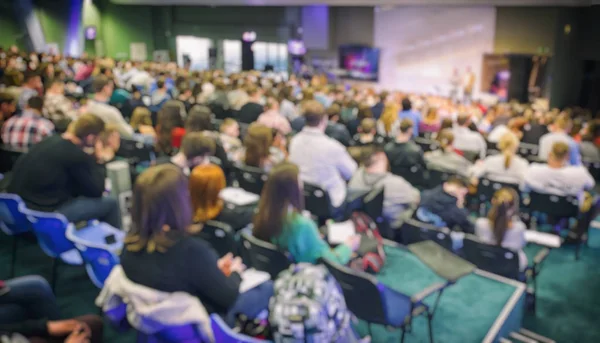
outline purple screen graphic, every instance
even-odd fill
[[[340,46],[339,60],[340,68],[346,72],[344,76],[348,78],[371,81],[378,81],[379,57],[379,49],[360,46]]]
[[[96,27],[94,26],[89,26],[85,28],[85,38],[88,40],[94,40],[96,37]]]

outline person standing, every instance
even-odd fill
[[[472,70],[470,66],[468,67],[467,68],[466,73],[464,77],[464,99],[465,103],[469,103],[472,101],[475,84],[476,77]]]

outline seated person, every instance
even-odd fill
[[[280,248],[289,252],[296,263],[304,262],[316,264],[321,257],[342,264],[347,264],[350,260],[354,251],[360,246],[360,236],[352,236],[346,242],[333,249],[321,238],[316,224],[310,219],[302,215],[304,198],[301,188],[301,183],[298,166],[288,162],[284,162],[274,167],[265,185],[260,199],[258,212],[254,220],[253,235],[259,239],[275,244]]]
[[[51,342],[82,343],[86,342],[99,343],[103,341],[102,319],[94,315],[86,315],[70,319],[60,320],[57,302],[50,286],[46,280],[39,276],[24,276],[5,281],[1,288],[8,291],[0,297],[0,338],[2,342],[16,342],[17,340],[10,340],[9,337],[16,333],[31,339],[31,342]]]
[[[238,122],[243,123],[250,124],[256,121],[260,115],[260,114],[264,112],[264,106],[260,103],[263,95],[263,90],[255,86],[250,86],[247,91],[249,98],[247,103],[242,106],[237,114],[237,118]]]
[[[46,92],[44,100],[44,116],[53,122],[55,122],[66,119],[75,120],[78,115],[77,111],[74,107],[72,101],[65,96],[65,83],[59,79],[55,79],[49,82],[49,87]]]
[[[457,118],[457,125],[453,128],[454,140],[454,146],[458,149],[464,152],[469,152],[478,153],[479,158],[481,159],[485,158],[487,150],[487,143],[481,134],[477,131],[473,131],[468,127],[472,124],[470,115],[462,113]]]
[[[128,232],[121,258],[121,265],[127,278],[136,284],[164,292],[184,292],[197,297],[208,312],[223,315],[231,326],[236,314],[242,313],[253,319],[268,306],[269,299],[273,293],[272,283],[268,282],[244,293],[240,293],[241,273],[246,269],[240,258],[233,258],[230,253],[220,259],[208,243],[197,237],[191,237],[187,231],[193,223],[193,213],[187,179],[178,167],[166,164],[149,168],[137,178],[133,191],[132,230]]]
[[[497,145],[502,154],[489,156],[484,159],[477,162],[470,170],[472,177],[477,180],[483,176],[491,180],[506,183],[521,184],[524,178],[526,170],[529,166],[529,162],[515,153],[519,147],[519,139],[511,132],[507,132],[499,141]]]
[[[349,132],[347,128],[343,124],[339,123],[341,110],[340,106],[336,104],[332,104],[327,110],[328,122],[325,132],[326,135],[336,140],[345,146],[349,146],[351,141],[351,137]]]
[[[349,180],[357,168],[357,164],[351,157],[344,146],[324,133],[328,122],[328,118],[322,105],[318,101],[311,100],[303,103],[303,116],[306,120],[306,127],[292,138],[290,144],[290,161],[298,165],[301,172],[300,178],[304,181],[323,188],[328,192],[333,207],[340,208],[344,203],[347,192],[345,180]]]
[[[600,120],[598,119],[589,122],[583,132],[581,146],[581,153],[583,160],[595,163],[600,163]]]
[[[238,122],[234,119],[228,118],[222,121],[220,128],[220,133],[219,137],[222,143],[224,149],[230,161],[240,161],[242,157],[242,143],[240,139],[240,128]]]
[[[118,129],[118,127],[113,124],[107,124],[104,131],[100,134],[99,139],[102,144],[105,148],[103,151],[104,155],[102,157],[106,164],[107,163],[113,161],[118,150],[119,150],[121,142],[121,138]]]
[[[450,129],[443,129],[437,136],[437,140],[440,146],[440,149],[426,153],[424,157],[428,167],[458,174],[466,176],[468,173],[468,169],[471,167],[472,163],[464,157],[455,151],[453,144],[455,137],[453,133]]]
[[[152,92],[151,97],[151,106],[161,106],[167,101],[171,99],[171,96],[167,88],[167,84],[165,79],[166,78],[162,77],[157,80],[156,85],[157,89]]]
[[[492,205],[487,218],[480,218],[475,221],[475,233],[480,241],[488,244],[501,246],[511,250],[519,254],[519,265],[522,272],[528,265],[526,254],[522,251],[526,244],[525,236],[526,226],[521,220],[518,214],[519,210],[519,197],[517,193],[514,189],[504,188],[495,193],[492,200]]]
[[[114,152],[111,147],[106,147],[99,138],[104,130],[105,125],[102,119],[90,114],[84,114],[77,119],[66,133],[50,137],[32,147],[27,154],[22,155],[18,160],[13,169],[13,176],[7,191],[19,195],[30,209],[40,211],[61,213],[71,222],[95,219],[105,222],[119,229],[121,217],[118,202],[115,198],[102,196],[105,189],[105,169],[103,164],[114,157]]]
[[[210,220],[222,222],[229,225],[236,231],[240,230],[252,222],[254,214],[254,207],[250,206],[240,207],[222,200],[219,196],[220,192],[226,187],[226,180],[223,170],[218,166],[213,164],[197,165],[191,172],[189,184],[195,223],[204,223]]]
[[[468,192],[468,186],[466,181],[458,177],[452,177],[441,185],[433,189],[427,190],[422,193],[420,205],[416,213],[418,219],[425,222],[430,222],[437,226],[445,226],[453,231],[457,225],[464,233],[474,233],[474,228],[473,223],[469,220],[467,211],[464,207],[465,203],[465,197]],[[440,221],[432,221],[420,215],[424,212],[420,210],[425,209],[425,214],[433,214],[431,218],[438,217]]]
[[[243,159],[244,165],[262,169],[268,173],[272,167],[285,159],[285,154],[278,149],[272,149],[275,142],[274,138],[277,134],[277,131],[258,123],[252,123],[249,127],[246,135],[244,139],[244,146],[245,150]]]
[[[435,106],[428,109],[428,110],[425,116],[419,124],[419,133],[437,133],[441,128],[441,121],[438,114],[438,110]]]
[[[130,124],[136,134],[140,134],[145,135],[152,137],[156,137],[156,133],[154,128],[152,125],[151,112],[147,107],[139,106],[133,110],[131,119]]]
[[[409,119],[402,119],[397,135],[394,141],[388,143],[385,147],[385,152],[391,165],[391,169],[394,170],[416,166],[423,170],[426,170],[426,165],[421,147],[412,140],[413,136],[413,122]]]
[[[539,146],[538,157],[541,161],[545,161],[549,159],[549,155],[553,147],[556,142],[563,142],[568,145],[569,153],[569,163],[572,165],[578,165],[581,161],[581,156],[579,150],[579,146],[568,133],[570,132],[572,125],[572,121],[566,115],[562,115],[556,118],[552,124],[548,126],[550,132],[542,136],[539,141]]]
[[[185,134],[183,118],[185,114],[183,105],[181,103],[174,101],[169,101],[157,112],[157,120],[156,131],[157,135],[155,147],[156,150],[159,155],[173,155],[177,149],[174,148],[179,148],[183,137]]]
[[[377,123],[377,130],[378,134],[384,137],[395,137],[397,134],[398,128],[400,124],[400,121],[398,117],[398,113],[399,107],[394,103],[390,103],[385,106],[383,113]]]
[[[595,182],[593,178],[585,167],[581,165],[568,165],[569,155],[569,146],[566,142],[559,141],[554,144],[549,154],[547,163],[532,163],[525,173],[523,186],[525,190],[531,190],[540,193],[552,194],[562,196],[581,196],[584,190],[590,190],[595,186]]]
[[[384,141],[383,137],[377,135],[376,124],[375,120],[372,118],[364,118],[358,128],[358,132],[353,138],[353,146],[363,146],[371,144],[382,144]]]
[[[275,98],[270,97],[267,99],[267,103],[265,107],[265,111],[258,117],[257,122],[262,124],[270,128],[278,130],[281,134],[286,135],[291,133],[291,127],[289,122],[279,111],[279,104]]]
[[[197,132],[193,132],[185,135],[182,142],[180,151],[173,156],[165,156],[157,158],[156,163],[157,165],[164,164],[172,164],[180,168],[184,174],[189,176],[191,170],[196,166],[210,163],[209,157],[214,155],[215,151],[215,141],[203,133]]]
[[[349,187],[353,189],[371,189],[383,187],[384,191],[384,206],[383,210],[385,219],[394,227],[398,227],[403,217],[405,210],[414,207],[419,203],[420,197],[419,191],[401,177],[388,172],[388,161],[386,156],[382,149],[374,147],[367,147],[363,152],[362,161],[362,165],[353,176],[349,183]]]
[[[42,117],[42,113],[44,105],[44,101],[42,97],[37,96],[33,96],[28,99],[23,112],[19,115],[14,115],[4,122],[1,130],[2,142],[10,147],[20,149],[28,149],[45,138],[53,134],[55,129],[54,124],[49,120]]]

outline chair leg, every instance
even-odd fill
[[[54,258],[52,267],[51,286],[52,290],[55,295],[56,295],[56,289],[58,273],[58,268],[60,261],[59,262],[60,257],[55,257],[57,258]]]
[[[11,279],[15,277],[16,262],[17,248],[17,237],[13,235],[12,240],[12,245],[11,258],[10,273],[10,277]]]
[[[432,323],[433,315],[429,313],[427,315],[427,319],[429,335],[429,339],[430,343],[434,343],[433,334]]]
[[[369,322],[368,324],[367,322],[368,328],[368,333],[371,338],[371,341],[373,341],[372,326],[373,325]]]
[[[405,340],[406,328],[405,326],[404,328],[402,328],[401,338],[400,342],[403,343],[404,343]]]

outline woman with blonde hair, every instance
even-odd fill
[[[389,103],[385,105],[382,115],[377,123],[377,130],[380,135],[386,137],[395,137],[397,134],[399,128],[400,122],[398,115],[399,107],[396,103]]]
[[[463,156],[456,152],[453,145],[454,139],[454,135],[451,129],[443,129],[437,136],[437,140],[440,146],[440,149],[427,153],[423,156],[428,167],[431,167],[445,171],[458,174],[464,176],[466,176],[468,168],[473,164]]]
[[[525,173],[529,165],[528,161],[522,158],[516,154],[519,146],[519,141],[516,135],[509,131],[504,134],[500,139],[497,146],[501,153],[496,155],[489,156],[484,159],[471,168],[470,172],[473,182],[483,177],[491,179],[491,180],[505,183],[520,184],[524,179]]]
[[[526,225],[519,219],[519,197],[516,191],[511,188],[502,188],[495,193],[492,199],[492,206],[487,217],[477,219],[475,223],[475,233],[482,242],[503,247],[518,253],[520,270],[524,270],[527,266],[527,257],[523,251],[526,244],[525,235]]]
[[[132,115],[130,122],[131,127],[133,128],[135,132],[144,135],[155,137],[156,133],[152,125],[151,113],[148,108],[139,106],[133,110]]]
[[[282,161],[286,157],[277,149],[272,149],[275,138],[277,135],[277,131],[259,123],[252,123],[249,127],[244,140],[245,155],[243,159],[245,165],[262,169],[268,172],[274,165]]]
[[[226,181],[224,172],[218,165],[211,164],[197,166],[193,169],[190,175],[189,184],[193,215],[193,219],[196,224],[203,224],[210,220],[221,222],[229,225],[236,231],[243,228],[252,222],[254,211],[254,207],[237,207],[234,205],[226,202],[219,197],[220,192],[226,187]]]

